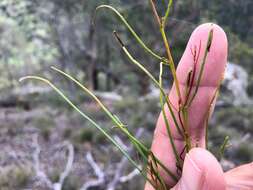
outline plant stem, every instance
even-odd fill
[[[92,124],[114,144],[123,154],[130,162],[133,166],[139,170],[139,172],[143,174],[141,169],[140,169],[138,165],[128,154],[111,136],[100,126],[93,120],[79,109],[68,97],[53,84],[48,80],[44,78],[36,76],[28,76],[24,77],[19,80],[20,82],[24,80],[31,79],[33,79],[41,81],[46,83],[54,89],[69,105],[83,117],[89,121]]]
[[[160,89],[160,104],[162,109],[163,119],[164,119],[167,131],[170,141],[170,143],[172,147],[173,152],[176,159],[177,165],[181,167],[183,163],[182,163],[176,148],[171,132],[169,124],[168,119],[166,116],[165,110],[164,108],[163,95]],[[160,68],[159,81],[161,88],[162,86],[162,81],[163,67],[163,63],[160,63]]]
[[[141,69],[153,82],[161,91],[165,99],[167,105],[169,109],[171,115],[175,124],[179,134],[182,136],[183,136],[183,134],[176,119],[175,115],[171,106],[171,103],[163,88],[161,87],[159,83],[149,71],[140,63],[135,59],[132,56],[127,49],[118,35],[116,31],[114,31],[114,34],[120,45],[121,45],[122,49],[127,56],[130,60],[130,61]]]
[[[187,152],[189,152],[191,148],[191,140],[189,135],[188,120],[188,109],[187,107],[183,107],[182,110],[183,117],[184,123],[184,135],[186,144],[186,148]]]
[[[220,147],[219,154],[219,159],[217,160],[221,160],[223,156],[227,145],[229,141],[229,136],[226,136],[223,143]]]
[[[124,134],[127,135],[127,136],[135,146],[135,147],[143,157],[143,159],[147,159],[148,157],[148,149],[139,141],[131,134],[120,120],[116,115],[112,114],[106,106],[87,88],[83,85],[77,80],[68,74],[54,67],[50,67],[54,70],[58,72],[71,80],[75,83],[87,93],[97,102],[102,109],[109,117],[117,127],[119,127]]]
[[[165,28],[167,21],[170,11],[171,7],[173,3],[173,0],[169,0],[169,1],[165,15],[162,19],[162,21],[164,24],[164,28]]]
[[[123,16],[123,15],[118,12],[120,11],[118,11],[113,7],[109,5],[101,5],[97,7],[95,12],[95,16],[94,17],[96,16],[96,13],[99,9],[106,8],[112,11],[117,15],[127,28],[133,36],[137,41],[144,49],[144,50],[157,59],[164,62],[168,62],[167,59],[158,55],[154,52],[148,47],[147,46],[141,39],[139,36],[134,30]]]
[[[222,80],[221,78],[218,84],[218,86],[215,91],[213,96],[212,97],[212,98],[209,104],[209,108],[205,117],[206,117],[206,130],[205,139],[205,143],[208,150],[208,125],[209,121],[210,113],[213,103],[218,95],[219,95],[219,91],[222,81]]]
[[[166,104],[168,106],[169,110],[174,122],[179,134],[183,136],[183,133],[180,128],[178,124],[174,113],[172,109],[170,101],[168,97],[164,91],[160,84],[148,70],[140,63],[135,59],[132,56],[129,52],[120,38],[116,31],[114,31],[115,38],[116,38],[120,45],[121,45],[122,49],[132,63],[134,64],[144,72],[152,81],[160,90],[164,98],[165,98]],[[165,171],[173,178],[171,179],[176,179],[175,175],[170,175],[172,174],[168,169],[164,169],[167,167],[163,166],[162,166]],[[180,160],[178,160],[178,163],[180,163]],[[168,65],[165,63],[164,63],[164,64]],[[178,158],[178,156],[175,157]]]
[[[170,48],[165,32],[163,25],[160,30],[161,32],[165,47],[169,61],[170,69],[172,73],[175,84],[176,89],[179,100],[179,102],[183,102],[182,101],[180,90],[179,83],[176,73],[176,71],[174,61],[171,53]]]
[[[128,137],[134,145],[137,150],[141,155],[143,157],[144,161],[146,161],[148,160],[149,150],[128,131],[123,125],[119,118],[111,113],[108,109],[89,89],[84,86],[78,81],[74,78],[68,74],[54,67],[50,67],[54,70],[58,72],[71,80],[84,90],[87,93],[95,99],[95,100],[101,107],[105,112],[112,120]],[[173,175],[171,171],[170,171],[160,162],[156,159],[157,163],[172,177],[172,179],[176,180],[177,178]]]
[[[213,29],[212,29],[209,31],[208,38],[206,46],[204,55],[201,65],[200,72],[198,76],[196,87],[192,97],[191,98],[188,105],[190,106],[192,103],[192,102],[194,99],[198,91],[202,77],[204,69],[204,67],[206,63],[208,53],[209,53],[212,42],[213,36]]]
[[[179,133],[179,134],[183,135],[183,134],[176,120],[176,118],[173,111],[171,107],[171,103],[170,103],[168,98],[163,89],[160,85],[158,81],[154,78],[150,72],[146,70],[144,66],[139,63],[139,62],[134,59],[125,47],[124,45],[123,47],[122,47],[124,51],[131,61],[144,71],[151,79],[159,88],[162,94],[165,99],[168,106],[170,112],[172,116],[174,122]],[[180,163],[180,160],[178,155],[175,155],[176,158],[178,163]],[[176,151],[175,152],[178,154]],[[166,123],[166,120],[165,121]]]
[[[179,101],[179,104],[181,104],[182,100],[179,86],[179,82],[177,77],[176,75],[176,71],[174,61],[171,52],[169,44],[167,37],[165,33],[165,27],[166,23],[169,13],[172,1],[170,0],[165,16],[161,19],[158,13],[155,5],[154,0],[150,0],[151,7],[154,15],[159,26],[160,31],[162,36],[163,41],[165,46],[166,52],[168,59],[170,67],[175,84],[176,89]]]
[[[159,184],[156,182],[155,182],[156,184],[156,189],[166,190],[167,189],[165,183],[158,170],[158,164],[155,157],[153,153],[151,152],[150,156],[151,160],[150,164],[149,165],[151,174],[150,172],[150,174],[152,177],[153,181],[156,181],[157,181],[158,180],[160,184]],[[153,173],[155,176],[155,178],[153,178]]]

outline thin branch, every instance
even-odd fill
[[[32,143],[34,148],[35,148],[35,150],[32,155],[34,164],[34,168],[36,176],[39,180],[43,182],[51,189],[53,189],[53,183],[51,181],[42,169],[41,170],[40,163],[40,158],[39,160],[41,150],[40,146],[38,142],[38,136],[36,133],[33,137]]]
[[[157,22],[159,26],[160,27],[162,23],[161,22],[160,16],[158,14],[155,3],[154,4],[154,0],[150,0],[150,4],[151,4],[152,11]]]
[[[171,53],[170,46],[169,42],[168,41],[167,37],[165,33],[165,21],[167,20],[170,9],[172,1],[170,1],[166,12],[165,19],[162,19],[162,21],[157,11],[154,0],[150,0],[151,7],[155,18],[159,26],[159,27],[162,37],[165,47],[168,58],[170,69],[172,73],[172,75],[174,80],[177,93],[179,100],[179,104],[183,103],[182,102],[181,93],[180,94],[179,82],[176,73],[175,64]]]
[[[211,46],[213,38],[213,29],[212,26],[209,32],[207,41],[204,55],[203,59],[201,63],[200,71],[197,79],[197,82],[195,90],[193,93],[193,95],[190,100],[188,105],[189,107],[192,103],[198,91],[202,77],[204,69],[204,67],[206,63],[208,54],[210,51]]]
[[[147,46],[142,40],[139,36],[130,25],[123,16],[123,15],[120,14],[114,7],[107,5],[101,5],[96,8],[95,15],[93,21],[95,21],[95,17],[97,13],[98,10],[102,8],[106,8],[112,11],[117,15],[127,28],[133,36],[137,41],[144,49],[147,52],[154,57],[161,61],[165,61],[166,59],[158,55],[154,52],[148,47]]]
[[[175,115],[172,108],[172,104],[169,99],[163,88],[150,72],[139,62],[132,56],[124,44],[123,43],[122,49],[132,63],[134,64],[144,72],[153,82],[160,90],[163,95],[163,96],[168,107],[171,115],[175,124],[179,134],[183,136],[183,134],[176,119]],[[115,35],[116,39],[118,40],[119,36],[120,35]],[[113,33],[116,34],[117,34],[117,32]],[[167,64],[163,62],[163,63],[167,65]]]
[[[169,0],[169,1],[165,15],[162,19],[163,25],[165,27],[167,21],[170,11],[173,1],[174,0]]]
[[[98,166],[93,157],[91,153],[89,151],[86,155],[86,159],[90,165],[93,169],[95,174],[97,177],[97,179],[96,180],[92,180],[87,182],[82,186],[80,190],[87,190],[92,187],[97,187],[101,185],[105,182],[105,175],[101,168]]]
[[[65,180],[69,175],[71,171],[74,160],[74,148],[72,144],[68,142],[66,142],[65,141],[64,146],[67,146],[68,152],[68,158],[67,163],[65,169],[61,174],[60,177],[59,182],[55,183],[54,186],[54,190],[61,190],[63,186]]]
[[[67,146],[69,154],[68,155],[68,160],[65,168],[63,172],[61,173],[59,181],[55,183],[53,183],[42,169],[41,169],[39,156],[40,156],[41,149],[39,144],[38,141],[38,136],[36,133],[33,137],[33,146],[35,149],[35,151],[33,153],[34,168],[36,176],[39,180],[44,182],[50,189],[57,190],[62,190],[63,185],[65,180],[68,176],[72,168],[73,163],[74,159],[74,150],[73,145],[68,142],[62,143],[64,144],[60,146]]]
[[[138,164],[121,148],[117,143],[104,129],[88,116],[77,107],[65,94],[52,83],[48,80],[44,78],[36,76],[27,76],[20,79],[19,80],[20,82],[24,80],[31,79],[33,79],[41,81],[47,84],[55,90],[68,104],[84,118],[86,119],[95,127],[113,143],[122,153],[126,157],[127,157],[130,162],[134,167],[138,168]],[[140,170],[138,171],[140,171],[142,175],[144,175],[142,171]]]
[[[98,99],[93,92],[92,92],[87,88],[83,85],[79,81],[68,74],[54,67],[50,67],[54,70],[58,72],[74,82],[75,83],[93,98],[99,105],[102,109],[112,121],[131,141],[135,146],[137,150],[141,153],[144,159],[147,159],[147,155],[148,149],[132,135],[126,127],[115,114],[114,114]],[[141,170],[140,172],[142,172]]]
[[[114,135],[114,138],[117,143],[126,151],[129,151],[130,147],[128,147],[128,146],[124,144],[120,137],[116,135]]]
[[[133,178],[140,175],[139,171],[136,169],[133,170],[133,171],[128,174],[124,176],[120,177],[119,181],[122,183],[125,183],[132,180]]]
[[[162,109],[162,113],[163,117],[166,127],[170,142],[170,143],[172,147],[173,152],[176,159],[176,162],[178,166],[182,167],[182,163],[183,164],[180,159],[179,155],[176,148],[175,142],[174,142],[172,134],[170,128],[171,128],[169,124],[168,118],[167,118],[164,106],[163,95],[161,90],[160,92],[160,102]],[[163,63],[160,63],[160,67],[159,82],[160,86],[163,87],[162,74],[163,76]]]
[[[124,156],[118,164],[113,180],[108,184],[107,189],[108,190],[114,190],[116,189],[116,185],[120,182],[121,177],[124,170],[124,168],[127,164],[128,162],[126,158]],[[139,128],[136,133],[136,135],[135,135],[137,139],[139,139],[143,133],[144,132],[143,128]],[[128,150],[128,154],[130,154],[131,155],[134,149],[134,146],[131,144],[127,150]],[[116,138],[123,144],[124,144],[122,140],[118,137]],[[124,145],[124,147],[127,147],[127,145]]]

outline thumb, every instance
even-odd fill
[[[211,153],[204,149],[200,148],[194,148],[186,155],[184,163],[182,177],[175,187],[172,189],[175,190],[224,190],[226,189],[226,185],[224,175],[222,169],[220,165],[216,159]]]

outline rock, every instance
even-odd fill
[[[239,65],[232,63],[229,62],[227,66],[224,78],[224,82],[223,87],[224,85],[226,89],[232,93],[232,104],[236,106],[241,105],[245,105],[252,104],[252,101],[249,97],[247,93],[248,79],[248,75],[244,68],[243,68]]]
[[[94,94],[98,97],[104,100],[116,101],[120,101],[124,98],[123,97],[115,92],[103,92],[95,91]]]

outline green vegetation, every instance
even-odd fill
[[[24,166],[19,167],[15,166],[8,166],[10,167],[2,168],[1,170],[0,181],[0,185],[1,189],[5,190],[12,189],[21,188],[25,188],[28,183],[29,179],[31,178],[33,174],[31,170],[28,168]]]

